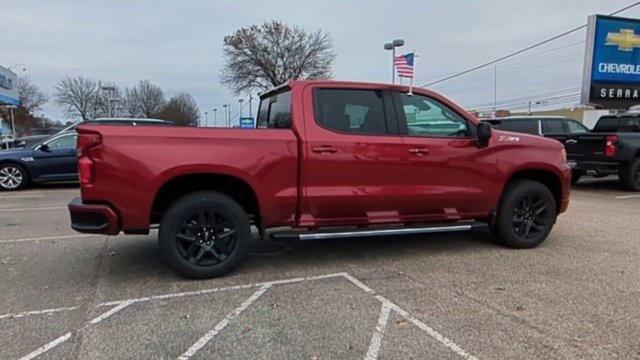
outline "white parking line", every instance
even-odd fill
[[[91,320],[89,324],[93,325],[97,324],[113,315],[132,304],[136,302],[132,300],[129,301],[125,301],[114,307],[108,311]]]
[[[44,196],[45,195],[37,194],[31,194],[29,195],[16,195],[0,196],[0,200],[7,199],[13,199],[32,198],[43,198]]]
[[[317,276],[302,277],[273,281],[183,292],[105,302],[95,305],[95,307],[115,306],[87,323],[84,327],[77,331],[81,331],[89,326],[95,325],[119,312],[131,304],[155,300],[178,298],[188,296],[196,296],[218,292],[251,288],[260,288],[230,313],[213,328],[199,339],[186,351],[178,358],[182,360],[189,359],[201,349],[219,333],[233,320],[259,299],[267,290],[276,285],[283,285],[308,281],[341,277],[347,280],[366,293],[371,295],[381,303],[381,308],[376,326],[365,359],[370,360],[377,359],[382,346],[383,337],[392,311],[403,317],[430,336],[461,357],[467,360],[477,360],[477,358],[463,349],[457,344],[413,316],[408,312],[375,291],[356,278],[344,272]],[[10,314],[0,315],[0,319],[11,318],[50,313],[77,309],[77,305],[72,307],[57,308]],[[70,332],[43,346],[22,359],[30,359],[41,354],[62,343],[72,337]]]
[[[20,208],[2,208],[1,207],[0,212],[16,212],[35,211],[54,210],[67,209],[67,207],[65,206],[56,206],[54,207],[40,207]]]
[[[373,335],[371,339],[370,345],[367,353],[364,360],[373,360],[377,359],[382,343],[382,339],[384,335],[390,315],[391,309],[391,305],[387,302],[383,302],[380,312],[377,324]]]
[[[20,358],[19,360],[29,360],[33,359],[42,354],[68,340],[72,335],[70,331],[62,336],[46,344],[32,352]]]
[[[239,306],[230,313],[211,330],[195,342],[188,350],[178,357],[179,360],[187,360],[190,358],[216,336],[221,331],[228,325],[230,321],[237,317],[260,297],[271,287],[271,284],[264,284],[260,289],[255,292]]]
[[[39,237],[29,238],[7,239],[3,239],[5,240],[0,239],[0,244],[14,243],[38,241],[55,240],[72,239],[79,238],[94,237],[98,237],[102,235],[85,234],[81,235],[79,234],[77,235],[69,235],[57,236]]]
[[[622,199],[623,199],[640,198],[640,195],[626,195],[622,196],[616,196],[615,198],[619,200]]]
[[[18,313],[12,313],[0,315],[0,320],[7,318],[19,318],[32,315],[36,315],[47,314],[65,311],[71,311],[77,309],[77,306],[73,306],[67,307],[56,308],[41,310],[29,311]]]
[[[71,338],[72,334],[73,333],[69,332],[65,334],[48,343],[28,354],[20,358],[19,360],[29,360],[41,355],[46,352],[65,342]],[[113,308],[93,319],[89,323],[76,331],[79,332],[85,329],[90,325],[97,324],[109,317],[115,314],[135,302],[123,302],[123,303]]]

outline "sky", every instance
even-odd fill
[[[17,70],[19,76],[26,76],[51,95],[57,81],[66,76],[80,76],[114,82],[121,86],[131,86],[141,79],[147,79],[163,88],[168,96],[182,92],[190,93],[197,100],[202,113],[209,112],[209,124],[213,124],[213,108],[219,108],[217,122],[221,123],[221,104],[231,103],[235,114],[238,110],[238,98],[220,82],[220,72],[223,65],[222,46],[223,37],[244,26],[275,19],[310,30],[322,29],[330,34],[337,55],[333,70],[335,79],[383,82],[391,82],[391,53],[383,49],[384,43],[396,38],[403,38],[407,44],[398,52],[416,51],[416,86],[469,68],[586,23],[588,14],[607,14],[630,4],[632,0],[579,0],[495,1],[407,0],[402,2],[373,0],[273,1],[249,1],[83,0],[2,0],[0,15],[0,65],[24,64],[26,71]],[[571,106],[576,103],[571,96],[581,85],[585,34],[583,30],[493,66],[431,87],[468,107],[481,107],[514,99],[552,97],[567,94],[568,103],[537,105],[543,107]],[[54,120],[67,120],[61,108],[51,101],[43,108],[43,114]],[[620,14],[626,17],[640,17],[639,6]]]

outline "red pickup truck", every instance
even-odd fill
[[[240,263],[247,251],[253,225],[264,236],[266,228],[288,228],[271,232],[273,237],[316,239],[464,231],[487,226],[503,244],[517,249],[538,246],[548,235],[558,215],[568,208],[571,173],[563,146],[558,141],[530,135],[495,131],[443,96],[423,88],[409,95],[407,87],[382,84],[330,81],[294,81],[261,94],[256,129],[88,125],[78,128],[78,163],[82,197],[70,202],[71,227],[79,232],[109,234],[146,234],[154,224],[159,224],[159,241],[162,255],[172,268],[189,277],[211,277],[226,274]]]

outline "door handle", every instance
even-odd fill
[[[570,139],[566,141],[565,144],[568,145],[574,145],[578,143],[578,141],[574,139]]]
[[[318,153],[336,153],[337,151],[337,149],[331,146],[327,145],[323,145],[321,146],[313,147],[312,150],[313,152]]]
[[[409,149],[409,153],[414,154],[420,156],[429,154],[429,150],[424,148],[411,148],[413,149]]]

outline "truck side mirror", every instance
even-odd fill
[[[489,141],[492,135],[492,128],[490,124],[486,122],[483,121],[478,124],[477,129],[477,145],[479,148],[483,148],[488,146]]]

